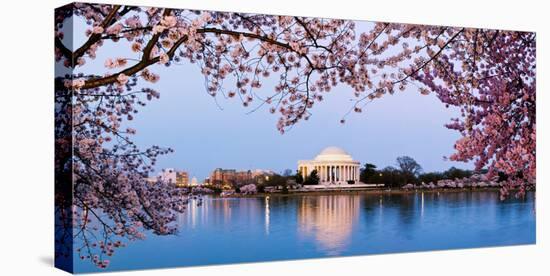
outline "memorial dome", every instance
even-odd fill
[[[353,161],[353,158],[344,150],[338,147],[331,146],[324,149],[315,157],[316,162],[317,161]]]

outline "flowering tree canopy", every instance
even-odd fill
[[[240,188],[240,192],[243,194],[256,194],[257,192],[257,188],[255,184],[248,184],[241,187]]]
[[[380,97],[411,87],[423,94],[435,93],[444,104],[460,108],[463,117],[453,120],[447,127],[457,130],[463,135],[455,144],[456,152],[449,158],[460,161],[475,160],[478,169],[488,167],[490,174],[504,172],[522,184],[535,178],[535,33],[387,23],[368,23],[361,32],[354,21],[345,20],[149,8],[113,5],[74,3],[57,10],[55,16],[55,56],[60,68],[56,77],[56,172],[63,177],[56,178],[57,191],[66,191],[67,180],[74,185],[73,201],[66,192],[58,192],[59,213],[71,218],[75,231],[74,237],[83,240],[81,258],[90,258],[101,268],[109,263],[101,257],[112,254],[113,248],[121,245],[120,241],[111,240],[114,235],[131,239],[144,237],[139,229],[149,229],[158,234],[169,234],[175,231],[175,213],[185,210],[185,192],[163,182],[148,183],[145,178],[152,172],[157,156],[172,151],[157,146],[144,150],[139,149],[129,138],[136,130],[120,127],[125,120],[133,120],[138,108],[159,95],[157,91],[139,86],[160,81],[153,65],[170,66],[176,62],[196,63],[205,78],[205,91],[213,96],[220,95],[240,100],[245,107],[255,104],[257,108],[265,105],[271,113],[279,114],[277,128],[282,134],[291,126],[310,117],[314,106],[338,86],[340,93],[351,91],[357,100],[350,110],[361,113],[366,104]],[[74,73],[96,57],[96,53],[107,43],[127,48],[126,56],[115,56],[103,61],[105,71],[91,74]],[[69,31],[63,27],[77,20],[85,22],[88,26],[85,31],[86,41],[81,45],[74,45],[64,39]],[[89,241],[91,234],[101,232],[103,240],[99,243]],[[268,84],[273,86],[268,94],[260,88]],[[101,249],[102,255],[93,253],[94,244]]]

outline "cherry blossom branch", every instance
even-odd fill
[[[159,62],[160,58],[159,56],[152,58],[148,58],[154,45],[161,34],[155,34],[153,37],[145,48],[144,48],[142,60],[136,64],[119,72],[109,76],[101,78],[94,78],[86,80],[84,86],[83,84],[82,89],[89,89],[111,84],[115,83],[119,75],[123,74],[127,76],[133,75],[153,64]],[[289,45],[264,36],[251,33],[218,29],[214,28],[205,28],[203,29],[198,29],[196,33],[204,33],[223,34],[235,36],[243,35],[243,36],[256,39],[267,42],[292,51],[292,49]],[[172,59],[178,47],[187,41],[188,37],[187,34],[177,41],[171,49],[166,54]]]
[[[70,55],[67,51],[66,47],[63,46],[64,50],[61,48],[63,53],[68,59],[72,61],[71,64],[75,64],[75,62],[79,57],[83,56],[86,51],[94,44],[100,40],[102,36],[101,33],[93,33],[89,38],[82,46],[77,49]],[[105,18],[100,24],[99,26],[104,29],[111,25],[116,15],[118,10],[122,6],[118,5],[114,5],[109,13]],[[62,43],[59,39],[56,39],[56,46],[61,47]]]

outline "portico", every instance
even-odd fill
[[[358,183],[359,179],[359,175],[360,163],[356,161],[346,152],[342,149],[337,147],[327,147],[320,154],[316,156],[314,160],[302,160],[298,161],[298,170],[304,179],[310,175],[313,170],[316,170],[319,177],[320,183],[325,185],[330,184],[336,185],[347,184],[350,182]]]

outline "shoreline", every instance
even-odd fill
[[[259,197],[274,196],[278,197],[293,196],[316,195],[354,195],[358,194],[381,195],[413,194],[420,193],[448,193],[471,192],[500,192],[500,187],[485,187],[483,188],[477,188],[473,189],[469,188],[451,188],[429,189],[374,189],[352,190],[329,190],[325,191],[321,190],[311,191],[290,191],[287,193],[278,192],[274,193],[241,194],[233,194],[224,196],[216,195],[225,198],[248,198]],[[532,189],[525,192],[535,192],[537,189]],[[513,192],[518,190],[510,190]]]

